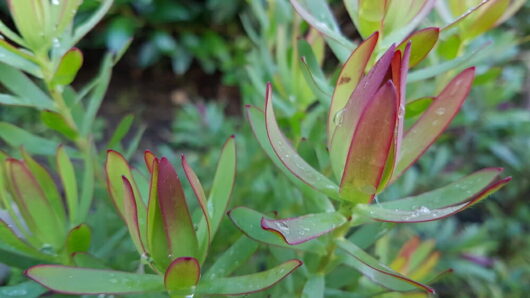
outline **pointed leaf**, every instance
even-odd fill
[[[435,290],[430,287],[410,279],[404,276],[379,262],[367,253],[352,243],[347,240],[343,239],[337,241],[337,245],[346,253],[344,261],[345,260],[346,264],[353,267],[374,282],[388,289],[396,291],[410,291],[420,289],[432,294],[435,294]]]
[[[342,125],[340,123],[343,111],[349,99],[364,73],[367,65],[371,57],[377,43],[380,34],[376,32],[369,37],[354,50],[344,64],[338,78],[333,94],[328,116],[328,146],[330,145],[332,135],[337,125]]]
[[[12,188],[15,199],[20,210],[25,220],[33,234],[40,239],[44,245],[50,246],[56,249],[62,247],[65,235],[65,228],[63,224],[55,213],[54,210],[37,181],[23,162],[13,159],[6,159],[6,170],[9,182]]]
[[[320,274],[316,275],[314,275],[309,278],[305,284],[303,290],[301,298],[324,298],[325,296],[325,279],[324,275]]]
[[[83,56],[81,51],[77,48],[73,48],[67,52],[61,59],[51,82],[58,85],[68,85],[72,83],[76,76],[83,63]]]
[[[118,146],[122,140],[129,131],[132,125],[134,118],[133,114],[129,114],[122,118],[115,130],[107,145],[107,148],[114,149]]]
[[[0,62],[4,63],[33,75],[34,77],[42,78],[42,72],[34,57],[16,48],[3,39],[0,39]]]
[[[201,294],[234,295],[255,293],[266,289],[273,286],[287,276],[296,269],[302,265],[301,261],[294,259],[286,262],[271,269],[261,272],[247,275],[207,280],[202,280],[199,284],[197,292]]]
[[[145,251],[140,229],[138,215],[137,200],[134,194],[133,188],[129,180],[123,175],[122,178],[124,188],[123,211],[124,218],[133,242],[140,254],[143,254]]]
[[[394,180],[398,177],[418,159],[430,146],[445,129],[456,115],[462,104],[469,93],[474,77],[474,68],[468,68],[455,77],[436,98],[426,111],[422,115],[418,121],[408,130],[404,136],[398,162],[392,180]]]
[[[218,229],[222,219],[226,212],[235,181],[236,169],[236,159],[237,155],[236,148],[235,137],[231,136],[224,144],[218,162],[212,186],[208,198],[208,212],[211,218],[212,236],[215,234]]]
[[[273,233],[262,228],[261,223],[262,219],[265,218],[270,221],[271,219],[256,211],[245,207],[238,207],[229,211],[228,215],[234,224],[246,235],[250,238],[260,242],[272,245],[310,252],[318,254],[322,254],[326,251],[324,245],[317,240],[297,245],[289,245],[282,239]]]
[[[177,293],[187,295],[192,294],[195,286],[199,282],[200,274],[200,266],[197,259],[189,257],[180,257],[173,261],[169,266],[165,273],[164,280],[165,287],[167,291],[171,294]]]
[[[60,293],[78,295],[116,294],[139,293],[160,292],[164,291],[164,286],[162,277],[157,275],[145,274],[139,274],[124,272],[73,267],[53,265],[40,265],[32,267],[25,272],[27,276],[40,284],[53,291]]]
[[[85,224],[81,224],[71,229],[67,236],[66,241],[65,247],[69,255],[70,254],[80,252],[86,252],[90,249],[91,235],[91,231],[89,227]]]
[[[353,136],[347,158],[341,182],[341,197],[346,200],[353,201],[357,203],[365,203],[370,202],[376,193],[380,183],[387,160],[389,156],[396,129],[397,119],[397,96],[395,88],[390,80],[377,92],[372,100],[366,106],[360,117]]]
[[[409,102],[406,105],[405,119],[411,119],[422,114],[432,103],[435,98],[433,97],[421,97],[423,98],[416,99]]]
[[[77,252],[72,254],[72,258],[73,262],[76,266],[77,267],[82,267],[96,269],[109,269],[101,260],[88,253],[84,252]]]
[[[317,190],[329,196],[336,197],[338,189],[337,185],[315,169],[304,160],[301,157],[292,146],[287,138],[282,133],[277,123],[272,104],[272,87],[270,83],[268,83],[266,93],[265,112],[265,116],[267,133],[270,143],[276,154],[281,161],[294,175],[307,184]]]
[[[182,166],[187,179],[191,186],[198,203],[203,214],[203,217],[206,223],[207,229],[206,227],[207,233],[203,233],[204,240],[200,238],[198,239],[201,245],[208,246],[211,241],[212,233],[212,229],[210,221],[210,216],[207,209],[206,202],[206,196],[204,190],[200,181],[195,173],[192,168],[188,164],[184,155],[182,155],[181,160]]]
[[[214,264],[211,266],[203,277],[203,278],[208,279],[214,279],[220,277],[224,277],[230,274],[240,266],[245,264],[248,258],[256,251],[258,247],[258,243],[254,241],[243,235],[229,248],[220,256],[216,259]]]
[[[6,64],[0,63],[0,81],[4,87],[19,98],[23,99],[26,104],[41,109],[55,110],[55,105],[51,98],[38,86],[22,72],[15,68]]]
[[[72,163],[63,146],[59,146],[57,151],[57,155],[56,159],[58,171],[59,173],[66,197],[66,204],[68,208],[70,223],[75,226],[80,224],[79,212],[78,207],[79,207],[77,183],[74,168]]]
[[[147,210],[136,185],[134,181],[132,171],[124,157],[119,153],[112,150],[108,150],[105,168],[107,187],[108,191],[117,210],[121,217],[127,222],[124,212],[124,206],[125,192],[124,183],[122,177],[125,176],[131,185],[137,210],[138,222],[140,230],[142,242],[145,243],[146,224]]]
[[[387,50],[387,51],[379,60],[366,76],[363,77],[351,95],[342,113],[337,116],[336,122],[342,124],[337,126],[332,136],[330,150],[330,156],[331,164],[335,174],[338,179],[342,178],[349,148],[360,117],[366,106],[374,96],[382,85],[389,70],[392,59],[394,55],[394,45]]]
[[[43,253],[31,246],[15,234],[7,223],[0,219],[0,245],[3,247],[9,248],[9,250],[15,253],[39,259],[40,260],[51,262],[54,262],[54,258],[51,256]]]
[[[409,41],[411,42],[411,50],[409,66],[411,68],[415,66],[421,62],[428,54],[432,50],[436,43],[439,37],[440,29],[436,27],[429,27],[417,31],[412,34],[403,41],[397,48],[399,50],[404,50],[406,46]]]
[[[147,150],[144,153],[144,160],[149,173],[153,174],[153,163],[156,158],[157,160],[157,158],[151,151]],[[157,162],[158,164],[158,161]]]
[[[287,244],[294,245],[302,243],[313,239],[330,232],[344,224],[347,220],[341,213],[337,212],[327,213],[310,214],[298,217],[273,220],[263,217],[261,221],[261,225],[263,229],[273,231],[279,234]]]
[[[44,138],[34,135],[23,129],[6,122],[0,122],[0,138],[12,147],[24,147],[28,152],[36,154],[49,155],[55,155],[55,148],[57,148],[59,144],[57,142]]]
[[[64,135],[70,140],[74,140],[77,138],[78,134],[77,130],[68,123],[62,115],[56,112],[51,111],[47,110],[43,110],[41,113],[41,118],[44,124],[45,124],[50,128]]]
[[[415,196],[388,202],[381,203],[374,206],[357,206],[361,213],[376,220],[394,222],[419,222],[430,221],[440,219],[461,211],[479,202],[508,183],[512,178],[507,178],[494,182],[502,170],[498,168],[484,169],[441,188]]]
[[[170,253],[168,257],[172,260],[179,257],[186,256],[194,257],[198,255],[198,243],[197,239],[180,180],[174,168],[165,157],[160,159],[158,174],[158,180],[157,184],[158,200]]]

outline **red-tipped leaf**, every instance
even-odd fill
[[[193,294],[194,287],[199,281],[201,272],[199,263],[197,259],[190,257],[180,257],[173,261],[169,266],[165,273],[164,278],[164,284],[168,292],[173,295],[177,294],[184,295],[188,295]]]
[[[144,243],[142,242],[140,229],[138,221],[138,212],[136,202],[136,200],[132,186],[128,179],[124,176],[122,176],[124,191],[123,212],[125,219],[125,221],[132,239],[136,247],[140,254],[145,253]]]
[[[411,50],[409,67],[411,68],[415,66],[421,62],[428,54],[433,48],[438,40],[440,28],[434,27],[429,27],[417,31],[413,33],[409,36],[403,40],[403,42],[396,48],[400,50],[404,50],[408,43],[411,42]]]

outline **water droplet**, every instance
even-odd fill
[[[53,48],[54,47],[56,48],[60,47],[60,42],[58,38],[54,38],[52,41]]]
[[[441,116],[445,114],[446,110],[445,108],[441,107],[439,108],[437,108],[435,112],[437,115]]]
[[[53,5],[60,5],[60,0],[52,0],[51,3]]]
[[[344,109],[340,109],[340,110],[336,112],[333,118],[333,123],[338,126],[341,126],[343,122],[343,119]]]

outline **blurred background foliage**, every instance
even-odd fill
[[[118,50],[133,37],[130,48],[115,69],[109,91],[101,112],[104,119],[98,125],[100,140],[108,128],[118,123],[126,112],[138,115],[137,126],[149,126],[139,148],[150,148],[162,155],[177,157],[173,152],[185,152],[200,177],[211,178],[219,151],[226,138],[235,132],[238,136],[238,175],[231,206],[246,205],[265,212],[277,211],[285,215],[301,211],[308,196],[282,177],[258,146],[245,119],[243,104],[262,105],[266,81],[272,82],[279,98],[280,123],[293,130],[291,135],[303,137],[295,141],[300,153],[316,163],[327,164],[320,153],[325,147],[322,137],[326,119],[322,116],[319,92],[310,88],[297,52],[301,50],[297,37],[304,34],[315,35],[312,41],[314,57],[325,73],[335,69],[338,61],[294,11],[288,1],[195,0],[117,0],[107,16],[80,46],[86,54],[85,72],[97,72],[97,67],[91,65],[105,49]],[[470,96],[448,131],[387,195],[392,196],[415,193],[438,186],[479,168],[494,165],[503,167],[514,179],[508,186],[483,203],[457,216],[438,222],[399,226],[372,245],[372,250],[389,265],[407,240],[417,236],[432,246],[426,253],[437,252],[436,272],[452,267],[455,272],[442,276],[436,287],[442,296],[475,297],[525,297],[530,289],[530,131],[530,4],[528,0],[519,12],[505,23],[475,40],[471,47],[490,42],[484,53],[473,58],[478,74]],[[0,118],[29,129],[37,134],[45,133],[38,114],[28,109],[0,106]],[[352,40],[359,37],[340,1],[332,1],[332,9],[344,34]],[[237,239],[236,228],[225,218],[218,239]],[[410,85],[408,93],[420,95],[432,91],[433,82]],[[125,236],[125,230],[100,224],[94,231],[119,230],[110,242],[116,243]],[[85,0],[80,11],[80,19],[97,5],[97,0]],[[121,268],[133,269],[126,255],[114,256]],[[107,213],[96,213],[92,222],[109,222]],[[290,286],[287,282],[268,291],[274,296]],[[134,254],[131,246],[121,243],[119,250]],[[219,243],[213,247],[213,255],[226,249]],[[101,250],[110,256],[114,246],[104,245]],[[276,255],[275,248],[265,248],[259,251]],[[436,25],[437,18],[429,18],[425,25]],[[2,0],[2,20],[8,14]],[[205,189],[210,187],[212,181],[204,180]],[[330,297],[339,297],[341,293],[328,293]],[[82,75],[77,81],[83,82],[88,79]],[[100,232],[102,244],[106,232]]]

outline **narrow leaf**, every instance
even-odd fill
[[[12,147],[24,147],[28,152],[36,154],[49,155],[55,155],[55,148],[57,148],[59,144],[55,141],[40,137],[33,134],[23,129],[6,122],[0,122],[0,138],[4,140],[8,144]]]
[[[58,170],[65,193],[66,197],[66,204],[68,208],[70,223],[75,226],[80,224],[79,212],[78,208],[79,206],[78,195],[77,182],[73,165],[63,146],[59,146],[57,151],[57,155],[56,159],[57,165]]]
[[[0,220],[0,239],[1,245],[7,248],[13,252],[19,254],[35,258],[41,260],[50,262],[54,262],[54,258],[50,255],[47,255],[43,253],[31,246],[23,240],[16,235],[8,224],[2,220]]]
[[[147,150],[144,153],[144,160],[149,173],[153,174],[153,169],[154,165],[153,164],[156,158],[158,164],[158,162],[157,158],[151,151]]]
[[[73,48],[67,52],[61,59],[52,80],[53,83],[59,85],[68,85],[72,83],[76,76],[83,63],[83,56],[81,51],[77,48]]]
[[[0,63],[0,81],[5,88],[22,99],[29,105],[33,106],[39,109],[55,110],[55,105],[51,98],[29,78],[23,73],[17,69],[6,64]]]
[[[410,40],[411,43],[411,51],[409,65],[410,68],[414,67],[422,61],[434,47],[439,37],[440,29],[436,27],[429,27],[417,31],[413,33],[408,37],[404,39],[402,43],[398,45],[397,49],[403,51]]]
[[[337,245],[346,253],[344,261],[345,259],[346,264],[353,267],[374,282],[384,287],[394,291],[410,291],[420,289],[432,294],[435,294],[435,290],[428,286],[415,281],[408,278],[380,263],[366,252],[347,240],[343,239],[341,240],[337,240]]]
[[[158,174],[157,190],[160,208],[170,253],[169,258],[173,259],[184,256],[194,257],[198,255],[198,243],[197,239],[180,180],[173,167],[165,157],[160,159]]]
[[[272,87],[270,83],[268,83],[266,93],[265,112],[265,116],[267,133],[270,143],[276,154],[283,164],[287,168],[297,177],[304,182],[315,189],[333,197],[337,196],[338,187],[332,181],[316,170],[304,160],[301,157],[292,146],[287,138],[282,133],[277,123],[272,104]]]
[[[352,138],[341,182],[341,195],[343,199],[360,203],[366,203],[371,201],[375,195],[379,186],[390,152],[396,129],[397,121],[398,98],[393,84],[390,80],[377,92],[372,100],[366,106],[360,117],[354,134]]]
[[[286,262],[271,269],[261,272],[247,275],[207,280],[202,280],[199,284],[197,292],[201,294],[214,295],[228,295],[249,294],[264,290],[273,286],[287,276],[296,269],[302,265],[301,261],[294,259]]]
[[[114,149],[118,148],[117,147],[130,129],[132,125],[134,118],[133,114],[129,114],[121,119],[107,145],[107,148]]]
[[[173,261],[169,266],[164,276],[164,282],[166,290],[171,294],[181,294],[188,295],[192,294],[195,286],[199,282],[200,274],[200,266],[197,259],[189,257],[180,257]]]
[[[48,290],[37,283],[32,281],[26,281],[15,285],[5,286],[0,287],[0,297],[8,298],[12,297],[35,298],[42,297]]]
[[[338,212],[326,213],[310,214],[298,217],[274,220],[263,217],[261,221],[261,225],[263,229],[273,231],[279,234],[285,242],[291,245],[299,244],[313,239],[330,232],[344,224],[347,220],[342,214]]]
[[[392,180],[394,180],[398,177],[418,159],[430,146],[445,129],[456,115],[462,104],[469,93],[474,77],[474,68],[468,68],[458,75],[450,82],[446,86],[420,118],[405,134],[402,144],[398,162],[395,169]]]
[[[433,97],[422,97],[424,98],[419,98],[411,101],[406,104],[405,119],[411,119],[422,114],[422,113],[428,109],[428,108],[432,103],[435,98]]]
[[[51,111],[47,110],[43,110],[41,113],[41,118],[44,124],[45,124],[50,128],[62,134],[72,141],[76,140],[78,133],[75,127],[73,127],[66,121],[62,115],[56,112]]]
[[[38,78],[42,78],[42,72],[39,66],[36,62],[36,59],[29,54],[21,51],[10,44],[6,41],[0,38],[0,62],[6,64],[24,71]]]
[[[138,216],[137,200],[134,194],[133,188],[129,180],[123,175],[122,178],[124,189],[123,210],[123,214],[132,239],[136,247],[140,254],[143,254],[145,251],[144,245],[142,239]]]
[[[162,292],[164,288],[163,280],[161,276],[148,274],[137,274],[124,272],[73,267],[53,265],[40,265],[29,268],[25,273],[28,277],[49,289],[56,292],[65,294],[80,295],[115,294]]]
[[[258,247],[258,243],[254,241],[243,235],[229,248],[220,256],[216,259],[214,264],[210,267],[206,273],[203,278],[208,279],[214,279],[220,277],[224,277],[230,274],[240,266],[245,264],[248,258],[256,251]]]

